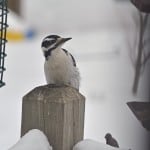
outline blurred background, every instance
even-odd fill
[[[8,0],[8,5],[10,9],[8,16],[8,21],[9,27],[7,33],[8,42],[6,46],[6,50],[7,56],[5,62],[6,71],[4,75],[5,86],[0,89],[0,116],[1,120],[0,125],[0,150],[6,150],[18,141],[20,137],[22,98],[28,92],[37,86],[46,84],[43,67],[44,63],[44,58],[41,49],[41,42],[44,37],[51,34],[57,34],[64,37],[70,37],[74,38],[63,46],[72,53],[76,60],[81,76],[81,82],[80,91],[86,98],[85,123],[85,130],[84,139],[88,138],[105,143],[104,135],[109,131],[118,141],[121,148],[130,148],[133,150],[150,150],[150,144],[149,142],[150,136],[149,132],[143,127],[130,110],[126,103],[132,101],[149,101],[150,97],[149,93],[150,89],[149,76],[150,76],[149,61],[141,68],[140,77],[138,83],[137,90],[133,90],[135,75],[135,67],[138,50],[140,23],[140,14],[136,7],[128,0],[107,0],[103,1],[95,0],[75,0]],[[146,37],[145,42],[149,37],[150,20],[148,20],[148,24],[146,28]],[[145,53],[146,55],[150,43],[146,42]],[[146,15],[143,12],[142,16]]]

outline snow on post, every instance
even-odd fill
[[[83,139],[84,123],[85,100],[84,96],[81,95],[76,89],[66,86],[57,86],[47,85],[45,86],[41,86],[34,89],[26,95],[23,97],[22,112],[22,119],[21,136],[23,136],[28,130],[33,129],[39,129],[45,133],[48,138],[49,141],[53,148],[53,150],[71,150],[75,144]]]
[[[16,144],[9,149],[10,150],[52,150],[52,147],[50,146],[46,136],[39,130],[35,129],[31,130],[24,135]]]

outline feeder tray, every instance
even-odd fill
[[[140,121],[144,128],[145,128],[150,131],[150,102],[128,102],[127,104],[138,120]]]
[[[141,11],[146,13],[150,13],[150,0],[131,0],[132,3]]]

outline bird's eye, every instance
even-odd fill
[[[55,43],[55,40],[47,40],[43,41],[41,46],[46,48]]]
[[[56,40],[50,40],[49,43],[51,44],[55,43]]]

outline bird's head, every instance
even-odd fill
[[[43,51],[45,58],[46,58],[51,55],[51,51],[55,50],[55,49],[59,48],[67,41],[73,38],[63,38],[57,35],[50,35],[46,37],[45,37],[42,42],[41,47]]]
[[[108,132],[105,136],[105,139],[108,139],[112,137],[113,136],[109,133]]]

